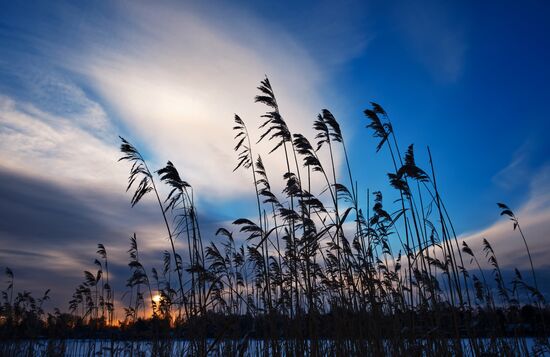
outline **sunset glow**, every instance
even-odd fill
[[[161,299],[161,295],[159,294],[154,294],[152,298],[153,302],[157,303],[156,304],[160,303]]]

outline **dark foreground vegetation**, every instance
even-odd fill
[[[214,237],[202,237],[192,186],[184,180],[171,162],[152,172],[137,148],[121,137],[122,161],[130,164],[128,190],[132,190],[131,205],[137,205],[144,196],[154,196],[169,239],[159,267],[143,266],[136,234],[130,238],[129,265],[131,272],[120,306],[116,306],[109,276],[109,255],[104,245],[98,244],[95,272],[86,271],[83,283],[76,287],[67,313],[44,313],[43,306],[49,295],[36,299],[29,292],[13,293],[14,274],[7,268],[8,287],[3,291],[0,319],[1,353],[6,354],[38,353],[32,341],[45,343],[42,354],[96,355],[97,349],[69,347],[69,339],[109,340],[99,351],[104,354],[193,355],[405,355],[525,355],[548,351],[547,327],[550,321],[550,311],[538,286],[529,249],[518,219],[506,205],[498,204],[501,213],[512,221],[511,227],[524,242],[531,269],[525,272],[516,271],[512,281],[505,281],[493,248],[487,240],[483,240],[483,251],[475,252],[464,242],[460,243],[440,192],[430,151],[426,170],[417,165],[413,144],[402,150],[387,112],[375,102],[365,112],[367,127],[378,141],[375,151],[387,155],[393,168],[387,178],[399,197],[390,211],[385,208],[381,192],[368,193],[369,201],[362,208],[340,125],[329,110],[322,110],[313,124],[316,134],[313,144],[302,134],[292,133],[281,114],[268,78],[262,81],[255,100],[268,108],[262,118],[260,138],[251,138],[244,120],[235,115],[235,147],[237,162],[235,170],[247,170],[256,195],[250,199],[257,208],[256,217],[235,219],[235,232],[221,227]],[[271,155],[282,155],[287,170],[270,175],[261,157],[254,152],[254,143],[267,140],[272,146]],[[282,176],[284,189],[272,189],[270,178]],[[339,177],[335,157],[343,157],[344,173]],[[160,183],[169,186],[168,197],[161,197]],[[124,311],[124,318],[114,320],[114,310]],[[175,240],[182,240],[186,248],[178,252]],[[136,347],[130,341],[147,340]],[[483,269],[486,261],[492,269]]]

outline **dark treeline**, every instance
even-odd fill
[[[267,78],[261,82],[255,101],[267,106],[259,126],[261,133],[258,138],[252,138],[244,121],[237,114],[234,119],[236,170],[247,170],[256,195],[251,200],[257,209],[256,217],[240,218],[234,220],[235,234],[228,228],[220,228],[214,237],[203,237],[191,184],[185,181],[171,161],[158,171],[152,171],[137,148],[121,137],[122,160],[130,164],[129,187],[132,207],[149,195],[157,202],[169,242],[159,267],[147,267],[142,264],[137,235],[131,236],[129,254],[130,276],[127,281],[127,290],[120,296],[123,306],[116,306],[110,279],[108,252],[104,245],[98,244],[96,271],[85,271],[84,281],[76,287],[67,313],[45,314],[42,306],[48,295],[36,300],[28,292],[13,294],[13,272],[8,270],[8,288],[3,292],[0,325],[2,339],[33,338],[189,339],[194,342],[187,352],[199,355],[211,353],[225,340],[238,340],[233,354],[244,352],[249,340],[263,340],[263,351],[270,354],[362,354],[373,355],[418,353],[428,355],[451,355],[491,353],[516,354],[533,353],[524,336],[537,336],[537,352],[548,348],[547,333],[550,311],[539,289],[529,248],[518,219],[506,204],[498,204],[501,213],[512,221],[512,228],[524,242],[531,269],[526,277],[516,268],[513,281],[505,281],[498,261],[490,242],[483,239],[483,251],[475,252],[464,242],[460,243],[440,191],[433,160],[428,148],[427,170],[416,163],[414,145],[401,148],[389,116],[380,105],[373,103],[364,112],[368,129],[377,140],[376,151],[388,156],[392,169],[388,174],[389,183],[399,197],[391,210],[385,208],[381,191],[372,192],[365,207],[359,206],[358,191],[340,124],[329,110],[323,109],[312,124],[316,133],[313,143],[300,133],[292,133],[281,113],[271,84]],[[258,142],[270,142],[270,156],[279,155],[285,162],[285,172],[272,174],[267,171],[262,157],[254,151]],[[270,178],[285,180],[282,192],[274,192]],[[344,158],[342,174],[338,172],[336,156]],[[170,189],[164,198],[158,188],[162,183]],[[124,317],[115,319],[114,310],[124,312]],[[182,241],[186,249],[177,250],[176,241]]]
[[[348,311],[335,311],[299,319],[292,319],[287,316],[274,313],[257,317],[246,315],[232,315],[210,312],[193,321],[183,321],[175,326],[170,320],[157,317],[141,318],[120,326],[110,326],[100,321],[89,321],[81,317],[66,313],[43,314],[17,307],[14,312],[5,312],[5,319],[0,327],[0,333],[3,340],[36,338],[146,340],[169,338],[195,339],[200,338],[216,339],[220,336],[230,339],[240,339],[246,330],[250,339],[309,339],[318,338],[330,340],[339,339],[358,339],[372,337],[368,329],[368,321],[374,317],[370,313],[352,313]],[[380,335],[385,338],[393,335],[402,322],[414,318],[419,322],[413,335],[419,338],[433,338],[433,331],[437,330],[437,337],[452,338],[456,335],[453,326],[453,315],[459,316],[460,338],[513,337],[528,337],[540,335],[543,325],[550,323],[550,314],[548,310],[541,310],[531,305],[525,305],[520,308],[505,309],[501,308],[489,312],[482,309],[466,313],[460,310],[439,309],[437,319],[440,324],[433,326],[430,322],[434,317],[432,312],[410,312],[406,314],[380,316]],[[308,325],[310,319],[314,319],[315,329],[311,331]],[[293,329],[287,328],[294,325]]]

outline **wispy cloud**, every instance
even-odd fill
[[[102,6],[100,11],[92,6],[88,15],[83,17],[84,7],[65,5],[56,10],[68,21],[80,20],[70,27],[76,29],[69,36],[72,46],[46,34],[59,32],[49,24],[41,24],[44,32],[28,34],[25,38],[46,63],[29,71],[16,64],[4,68],[23,84],[24,99],[11,94],[2,100],[4,154],[2,166],[29,174],[43,175],[46,167],[61,174],[50,178],[104,190],[122,176],[121,166],[114,163],[117,135],[122,134],[138,145],[155,169],[171,159],[185,178],[195,187],[199,199],[215,200],[236,198],[252,193],[249,174],[241,171],[232,174],[235,162],[232,122],[234,113],[241,115],[255,138],[260,137],[257,129],[266,108],[253,102],[258,83],[267,73],[271,79],[283,113],[292,131],[312,134],[312,123],[317,113],[326,105],[340,100],[335,96],[328,103],[322,98],[330,73],[326,68],[354,57],[365,48],[369,37],[354,25],[361,16],[348,11],[331,11],[328,4],[314,8],[320,19],[328,15],[339,24],[338,31],[324,26],[326,31],[314,31],[320,23],[311,21],[312,28],[296,38],[280,25],[246,12],[220,5],[214,9],[190,4],[119,3]],[[280,155],[265,157],[271,146],[265,144],[257,147],[256,154],[262,154],[272,180],[279,181],[285,167]],[[313,39],[308,33],[323,37],[325,42]],[[337,49],[344,40],[346,51]]]
[[[511,207],[519,220],[523,231],[526,236],[533,259],[536,268],[549,268],[550,254],[547,240],[550,234],[550,166],[546,165],[538,172],[533,175],[529,185],[529,191],[528,199],[518,208]],[[473,249],[481,254],[482,249],[481,244],[483,238],[487,238],[492,245],[502,266],[512,268],[529,269],[529,263],[522,238],[517,230],[513,230],[513,224],[504,216],[489,226],[476,232],[464,233],[459,239],[466,241]],[[495,216],[499,212],[495,204]]]
[[[91,117],[68,117],[56,116],[41,110],[32,104],[17,101],[9,97],[0,96],[0,167],[22,174],[39,178],[70,187],[80,187],[97,188],[101,190],[114,191],[121,187],[113,182],[113,178],[124,180],[125,174],[123,168],[116,164],[117,152],[116,141],[97,138],[98,132],[89,130],[89,126],[104,125],[104,123],[98,123],[96,114],[101,111],[100,107],[94,105],[89,108],[93,114]]]
[[[129,270],[126,264],[128,257],[129,238],[135,231],[141,251],[140,256],[147,269],[157,266],[162,262],[162,252],[169,247],[167,234],[162,225],[160,212],[153,202],[146,200],[131,210],[127,198],[108,192],[60,186],[59,184],[0,169],[0,217],[0,240],[2,244],[0,251],[0,266],[9,266],[16,273],[16,285],[18,290],[32,290],[35,294],[50,287],[55,294],[53,306],[65,309],[74,287],[81,282],[83,270],[92,269],[98,242],[104,244],[114,269],[111,275],[113,285],[117,291],[124,291]],[[202,212],[198,212],[205,237],[212,237],[221,222],[213,213],[206,217]],[[176,239],[176,248],[182,252],[186,244],[183,239]]]
[[[442,82],[455,82],[462,73],[468,47],[466,35],[466,27],[459,17],[453,12],[452,7],[446,6],[440,2],[428,0],[419,2],[402,2],[395,10],[398,27],[407,45],[418,60],[435,79]]]
[[[512,189],[529,181],[533,170],[532,165],[532,157],[537,146],[533,140],[529,140],[525,142],[513,153],[511,161],[502,169],[495,174],[492,178],[492,182],[501,187],[507,190]]]
[[[316,113],[322,108],[319,89],[323,84],[324,78],[316,63],[283,32],[271,33],[269,27],[255,26],[255,32],[242,35],[242,26],[255,20],[243,16],[232,18],[229,23],[237,28],[230,34],[192,10],[169,7],[152,9],[145,5],[125,8],[132,21],[124,23],[124,28],[117,29],[123,45],[110,47],[94,46],[93,34],[87,40],[91,44],[85,53],[65,55],[69,67],[85,76],[107,104],[114,109],[126,127],[131,128],[131,136],[147,144],[146,149],[157,163],[170,159],[179,167],[184,177],[196,187],[199,196],[214,199],[236,197],[250,191],[249,177],[244,173],[231,174],[235,161],[231,128],[234,113],[239,113],[248,122],[253,135],[258,138],[256,129],[266,108],[252,102],[259,82],[268,71],[291,130],[309,132]],[[283,161],[275,159],[270,162],[277,178],[284,169]]]
[[[372,26],[376,17],[376,13],[370,9],[371,4],[367,4],[363,1],[353,0],[341,1],[337,4],[329,0],[315,1],[315,6],[307,6],[300,11],[290,8],[288,4],[280,4],[281,11],[292,19],[289,24],[295,36],[299,37],[301,42],[305,44],[308,51],[317,61],[334,70],[338,70],[338,67],[364,54],[374,37]],[[289,16],[289,12],[293,14]]]

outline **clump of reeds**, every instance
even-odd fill
[[[376,152],[387,149],[393,169],[388,173],[389,184],[399,193],[398,208],[392,212],[385,210],[381,192],[373,192],[374,205],[361,208],[358,201],[358,184],[354,180],[342,130],[334,115],[327,109],[322,110],[313,123],[316,133],[314,145],[302,134],[292,132],[282,115],[271,82],[266,78],[258,87],[260,94],[254,99],[268,108],[259,127],[262,131],[258,139],[251,138],[245,121],[236,114],[234,128],[238,161],[235,168],[249,171],[255,194],[256,219],[240,218],[233,221],[238,230],[238,239],[228,228],[220,228],[217,235],[225,240],[217,243],[215,238],[204,250],[189,184],[181,179],[171,163],[158,172],[171,189],[162,213],[179,205],[183,213],[176,221],[177,236],[187,237],[188,253],[185,269],[175,269],[179,277],[184,270],[190,275],[185,290],[180,288],[181,300],[186,307],[182,321],[187,324],[223,322],[224,328],[210,328],[210,336],[284,339],[284,345],[272,344],[282,350],[291,345],[299,352],[320,353],[319,340],[326,338],[336,342],[336,352],[359,351],[403,353],[412,350],[452,351],[462,353],[466,347],[478,352],[493,349],[495,344],[485,345],[478,340],[482,336],[494,338],[506,333],[508,313],[513,315],[512,308],[521,308],[518,292],[520,288],[533,292],[540,290],[526,286],[518,270],[511,290],[506,284],[491,245],[485,240],[485,252],[494,273],[499,302],[495,298],[485,272],[474,253],[465,242],[461,246],[439,189],[431,153],[428,148],[429,170],[424,170],[417,164],[413,145],[409,145],[403,155],[389,116],[379,104],[373,103],[364,113],[368,121],[367,126],[378,140]],[[263,159],[254,152],[254,142],[272,141],[271,155],[281,155],[287,168],[280,177],[285,181],[282,193],[273,192]],[[152,175],[137,171],[145,177],[136,191],[132,204],[150,190],[155,190]],[[335,160],[337,149],[342,151],[345,162],[345,173],[341,178]],[[505,315],[502,325],[483,326],[491,317]],[[470,257],[479,272],[470,273],[464,257]],[[318,175],[324,186],[313,187],[314,175]],[[514,221],[516,229],[519,223],[507,207],[501,206]],[[327,151],[328,165],[319,157],[320,151]],[[538,323],[531,321],[530,331],[535,331]],[[134,148],[140,161],[146,167],[142,157]],[[184,262],[176,258],[176,266]],[[290,343],[293,338],[303,342]]]
[[[342,129],[333,113],[324,108],[312,122],[315,135],[313,142],[300,133],[293,133],[282,114],[270,81],[266,77],[260,84],[255,101],[266,106],[267,110],[258,126],[262,132],[258,138],[252,138],[244,119],[234,116],[236,170],[247,170],[254,189],[255,216],[238,218],[233,222],[236,232],[227,227],[220,228],[214,237],[202,237],[192,185],[184,180],[170,160],[162,169],[151,171],[138,149],[121,137],[122,160],[131,163],[127,190],[134,189],[130,204],[135,205],[151,194],[158,205],[169,243],[162,255],[161,268],[147,268],[141,263],[136,234],[131,237],[129,254],[131,274],[124,294],[125,316],[118,328],[128,336],[152,339],[155,354],[170,354],[175,338],[190,339],[182,351],[193,355],[219,354],[328,355],[480,355],[484,353],[523,354],[532,352],[524,336],[539,336],[537,349],[547,346],[545,325],[549,315],[545,301],[538,287],[531,255],[517,218],[507,206],[499,204],[503,214],[510,217],[525,243],[534,285],[527,284],[517,268],[513,281],[507,284],[492,245],[484,239],[483,252],[491,270],[486,269],[468,244],[459,240],[443,198],[430,150],[426,170],[418,163],[414,145],[401,147],[388,113],[376,102],[364,111],[368,128],[376,139],[376,152],[386,152],[389,159],[388,183],[399,197],[394,208],[386,207],[381,191],[368,192],[368,201],[362,208],[359,201],[359,185],[355,180]],[[86,271],[84,282],[77,287],[70,304],[71,313],[81,326],[93,326],[97,330],[113,325],[114,293],[111,287],[106,248],[99,244],[95,272]],[[285,172],[270,174],[254,145],[262,140],[272,144],[269,155],[279,155],[285,164]],[[13,279],[4,295],[4,305],[11,306],[13,298]],[[271,182],[283,179],[284,190],[275,193]],[[169,188],[168,195],[163,199],[157,187],[160,182]],[[341,174],[335,158],[341,156],[345,160]],[[177,240],[183,240],[184,249],[177,249]]]

